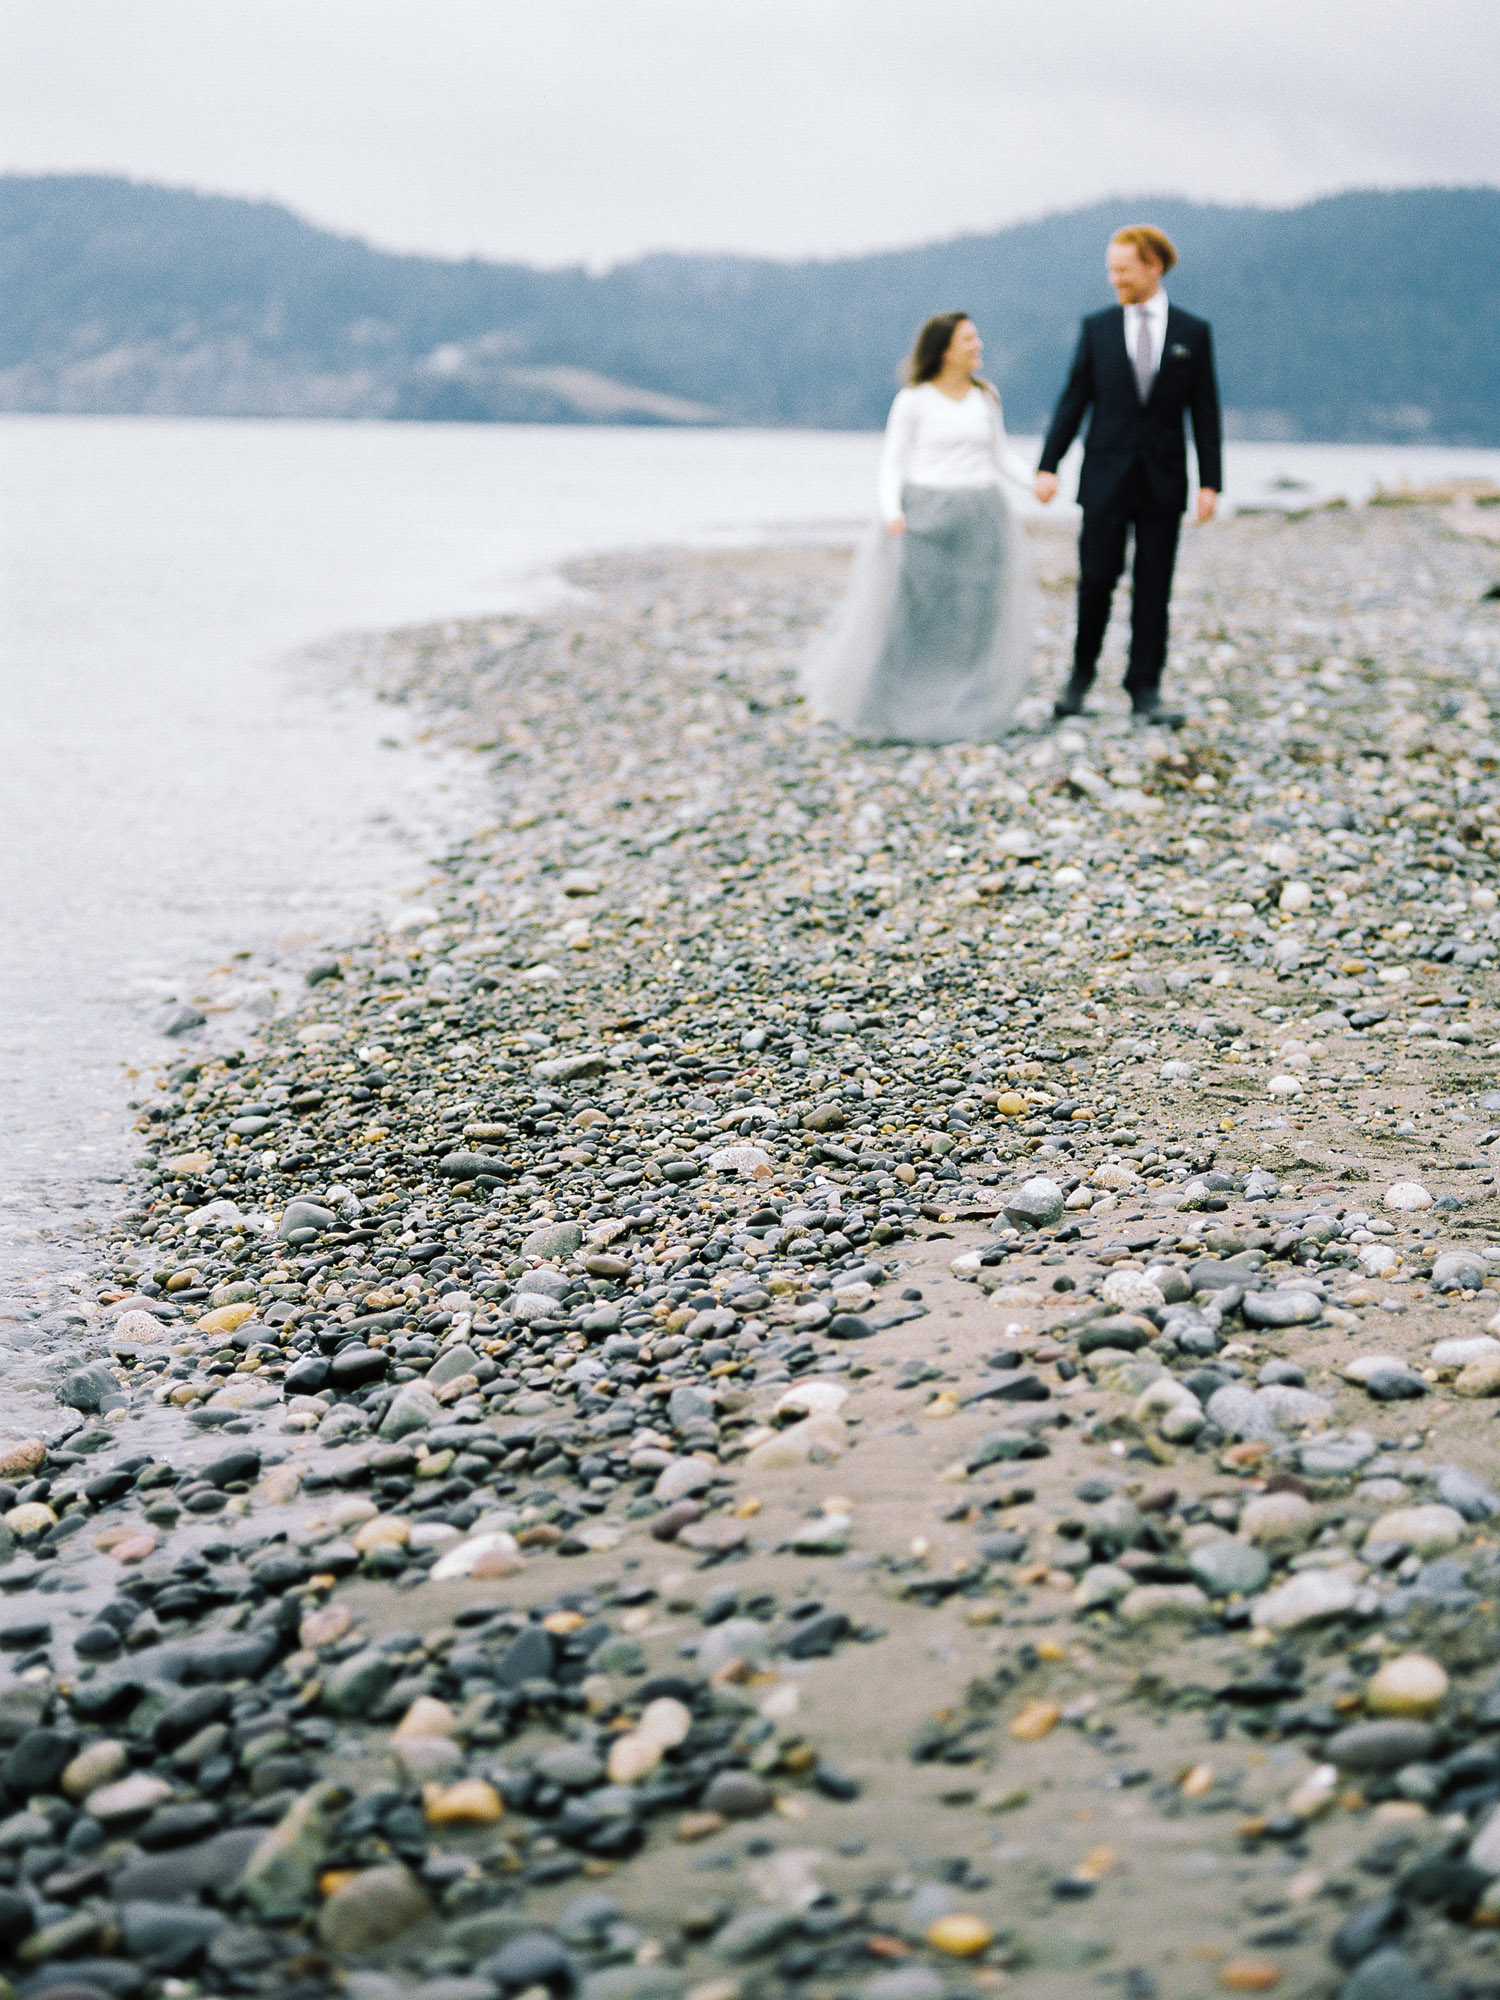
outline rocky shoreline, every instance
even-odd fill
[[[1378,2000],[1500,1992],[1500,1499],[1492,1489],[1500,1238],[1494,1183],[1500,636],[1488,556],[1433,507],[1241,521],[1192,540],[1173,651],[1193,720],[1178,738],[1132,737],[1116,698],[1077,728],[938,752],[854,745],[806,719],[789,670],[836,595],[845,557],[824,549],[635,556],[579,565],[577,599],[550,615],[397,634],[368,648],[363,679],[493,762],[498,821],[442,859],[426,896],[380,934],[311,965],[305,1004],[240,1049],[185,1021],[163,1089],[143,1105],[141,1196],[119,1223],[49,1433],[0,1446],[0,1941],[25,2000],[347,1992],[362,2000],[742,2000],[1266,1991]],[[1042,536],[1043,689],[1059,676],[1070,608],[1066,544]]]

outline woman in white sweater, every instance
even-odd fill
[[[978,373],[982,352],[979,335],[967,313],[951,312],[930,318],[919,334],[908,367],[908,385],[897,394],[888,419],[878,485],[880,526],[858,553],[846,599],[829,633],[809,654],[803,673],[804,689],[816,712],[868,740],[907,742],[993,741],[1004,733],[1025,685],[1031,661],[1031,622],[1024,539],[1001,482],[1029,490],[1033,474],[1006,439],[999,397]]]

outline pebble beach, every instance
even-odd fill
[[[1041,631],[1035,692],[1003,744],[932,749],[857,744],[808,716],[794,668],[841,591],[848,551],[801,547],[637,553],[579,563],[554,610],[386,634],[350,658],[356,683],[486,769],[494,819],[447,853],[381,932],[306,949],[297,1003],[246,1033],[183,1003],[138,1094],[139,1177],[94,1263],[18,1306],[0,1465],[0,1991],[40,2000],[349,1995],[364,2000],[1068,2000],[1267,1992],[1341,2000],[1456,2000],[1500,1992],[1500,1075],[1500,561],[1486,495],[1242,517],[1185,538],[1168,691],[1189,713],[1181,733],[1131,731],[1113,651],[1088,718],[1050,726],[1072,629],[1073,549],[1047,522],[1033,528]]]

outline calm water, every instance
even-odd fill
[[[80,1262],[79,1224],[106,1211],[129,1154],[127,1070],[171,1051],[152,1025],[167,996],[214,995],[213,1035],[232,1040],[278,1004],[312,946],[337,940],[421,881],[434,846],[488,813],[466,762],[407,742],[391,718],[300,651],[349,630],[519,607],[555,590],[554,566],[570,554],[630,544],[841,534],[867,515],[879,440],[867,434],[216,422],[0,417],[0,1258],[0,1295],[56,1296],[61,1274]],[[1477,473],[1500,479],[1500,453],[1242,445],[1229,454],[1229,496],[1245,504],[1367,494],[1375,484]]]

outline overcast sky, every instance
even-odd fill
[[[1164,192],[1281,205],[1347,186],[1500,183],[1500,5],[1488,0],[955,0],[934,7],[911,0],[0,0],[0,167],[21,172],[100,171],[282,201],[314,220],[397,248],[598,266],[656,248],[818,255],[928,241],[1106,197]]]

